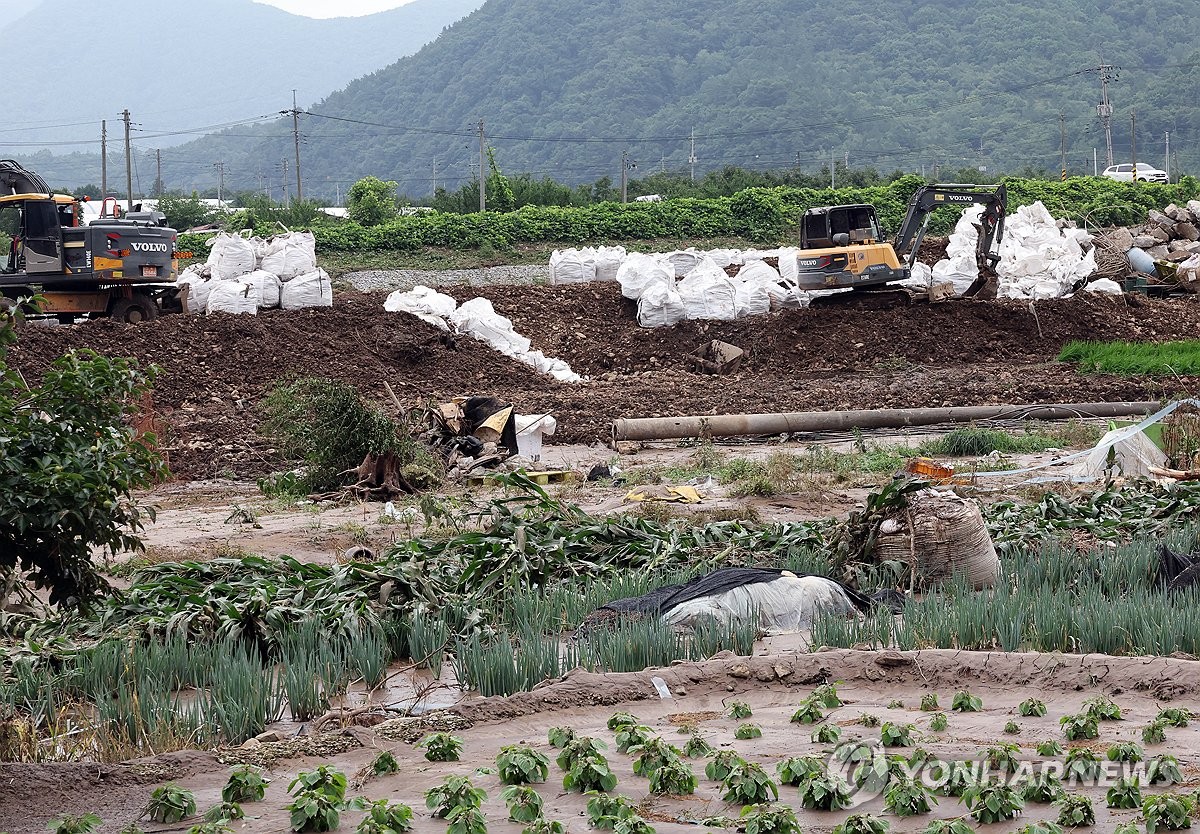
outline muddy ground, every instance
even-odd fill
[[[270,761],[273,781],[264,802],[245,805],[249,819],[234,827],[239,832],[287,832],[286,785],[297,773],[328,762],[352,777],[383,748],[400,760],[400,774],[371,780],[349,793],[410,804],[415,810],[415,832],[444,832],[446,824],[424,810],[423,792],[451,773],[470,777],[489,794],[483,806],[491,833],[518,834],[521,826],[508,822],[495,773],[488,772],[501,746],[525,741],[554,759],[555,753],[547,744],[546,729],[561,725],[606,741],[619,792],[639,803],[660,834],[681,834],[697,830],[693,821],[722,814],[736,817],[740,809],[721,800],[719,786],[703,775],[704,760],[692,760],[700,785],[693,797],[652,797],[646,779],[632,773],[631,756],[618,753],[605,723],[609,715],[621,708],[635,714],[667,741],[682,745],[681,724],[693,725],[717,749],[734,749],[775,776],[775,766],[787,756],[828,756],[832,748],[809,740],[813,727],[789,723],[792,713],[817,684],[837,681],[845,705],[825,715],[842,729],[842,739],[878,740],[881,730],[860,724],[860,715],[914,725],[914,743],[943,760],[976,758],[986,747],[1012,741],[1020,746],[1019,760],[1046,761],[1033,748],[1040,740],[1058,738],[1066,747],[1091,746],[1101,758],[1111,745],[1127,740],[1141,743],[1140,731],[1164,705],[1196,709],[1200,686],[1200,662],[1170,658],[961,653],[942,649],[912,653],[836,650],[816,653],[774,651],[771,656],[723,657],[648,672],[604,675],[576,671],[546,687],[510,698],[471,699],[452,710],[455,732],[464,741],[464,755],[460,763],[430,764],[412,743],[426,732],[393,724],[351,728],[348,736],[318,736],[306,743],[326,754],[272,759],[284,747],[298,743],[252,745],[233,751],[178,753],[118,766],[64,764],[51,766],[0,765],[0,831],[29,834],[43,830],[54,811],[99,812],[113,833],[134,819],[152,789],[171,779],[194,792],[201,811],[218,801],[229,763],[236,760]],[[1100,693],[1112,698],[1124,711],[1124,721],[1102,723],[1099,740],[1071,745],[1063,741],[1058,718],[1078,711],[1086,699]],[[545,800],[545,817],[560,820],[575,834],[587,831],[583,797],[562,791],[562,771],[551,763],[549,780],[535,787]],[[1148,755],[1170,753],[1178,757],[1189,791],[1200,777],[1200,728],[1169,729],[1167,743],[1147,746]],[[780,800],[796,808],[804,832],[827,832],[851,812],[807,812],[796,802],[796,788],[781,786]],[[931,818],[956,818],[967,812],[955,797],[942,797],[931,815],[901,818],[886,814],[894,832],[919,832]],[[1118,823],[1136,820],[1136,812],[1105,809],[1103,788],[1082,786],[1071,791],[1089,796],[1095,808],[1097,834],[1110,834]],[[749,720],[763,728],[759,740],[735,740],[734,731],[740,723],[723,714],[734,699],[747,702],[754,710]],[[1057,809],[1049,805],[1028,805],[1020,818],[980,829],[1010,831],[1027,822],[1056,819]],[[950,723],[945,733],[929,730],[931,713],[918,710],[923,693],[936,693]],[[953,695],[960,688],[982,698],[983,710],[974,714],[949,711]],[[1018,702],[1033,696],[1045,701],[1049,714],[1025,719],[1015,713]],[[860,797],[864,802],[853,810],[885,814],[880,797]],[[660,677],[673,697],[659,699],[651,678]],[[340,830],[351,831],[361,814],[347,811]],[[1004,734],[1005,723],[1015,721],[1020,734]],[[187,825],[145,829],[182,831]]]
[[[87,348],[161,367],[153,400],[173,473],[184,480],[216,477],[252,478],[282,468],[271,442],[259,435],[261,400],[280,380],[303,375],[327,376],[353,383],[374,400],[389,403],[383,382],[390,382],[405,406],[461,394],[489,394],[513,401],[521,412],[555,414],[559,443],[605,444],[615,418],[796,410],[1150,399],[1196,388],[1195,378],[1159,380],[1081,374],[1054,360],[1065,341],[1082,338],[1161,340],[1193,337],[1200,329],[1200,302],[1098,297],[1028,303],[958,301],[883,311],[795,310],[731,322],[687,322],[668,329],[638,328],[633,307],[612,283],[569,287],[486,287],[470,291],[487,297],[544,353],[564,359],[590,380],[576,385],[557,383],[469,338],[450,336],[407,315],[383,312],[384,294],[341,293],[332,310],[266,311],[257,316],[170,316],[134,326],[99,320],[72,327],[27,326],[11,356],[15,366],[33,380],[66,349]],[[716,378],[690,372],[686,356],[713,337],[747,348],[751,355],[738,374]]]

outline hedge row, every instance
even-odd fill
[[[680,239],[726,237],[744,238],[766,246],[796,240],[798,221],[804,211],[814,206],[866,203],[876,206],[883,226],[893,233],[900,227],[911,195],[925,182],[919,176],[905,176],[885,186],[834,189],[754,188],[723,199],[681,199],[649,203],[605,203],[584,207],[525,207],[509,213],[455,214],[433,212],[403,217],[372,228],[349,222],[314,226],[319,252],[412,251],[426,247],[473,248],[486,244],[502,248],[518,243],[581,244],[669,238]],[[1147,210],[1200,197],[1200,181],[1190,176],[1173,185],[1122,183],[1106,179],[1085,177],[1061,182],[1007,178],[1009,212],[1040,199],[1054,215],[1088,223],[1089,227],[1143,222]],[[946,233],[958,218],[957,209],[949,207],[933,216],[931,232]],[[203,253],[205,236],[183,235],[180,247]]]

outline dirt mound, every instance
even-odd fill
[[[125,356],[162,368],[155,390],[156,415],[165,424],[164,443],[174,474],[187,479],[225,475],[254,478],[282,466],[269,440],[259,436],[259,403],[280,380],[307,375],[343,379],[390,408],[383,382],[390,383],[407,408],[424,399],[486,393],[512,402],[527,413],[551,412],[559,419],[558,443],[606,441],[612,420],[619,417],[1030,402],[1151,399],[1195,386],[1186,378],[1167,382],[1079,374],[1053,361],[1064,343],[1077,338],[1156,340],[1187,338],[1200,331],[1200,303],[1090,297],[1030,304],[962,301],[881,311],[797,310],[731,322],[685,322],[673,328],[638,328],[634,308],[611,283],[562,287],[485,287],[454,293],[460,302],[476,295],[487,297],[544,353],[564,359],[591,380],[578,385],[560,384],[470,338],[448,335],[408,315],[384,312],[382,293],[340,295],[333,310],[267,311],[258,316],[170,316],[134,326],[99,320],[72,327],[26,326],[11,356],[13,364],[32,380],[68,349],[90,348],[108,356]],[[715,378],[691,373],[685,356],[714,337],[745,347],[751,355],[736,375]]]

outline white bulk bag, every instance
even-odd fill
[[[294,232],[274,237],[269,243],[262,261],[261,268],[275,274],[284,282],[288,281],[299,275],[309,274],[316,269],[315,238],[311,232]]]
[[[290,310],[314,307],[333,307],[333,295],[330,279],[325,270],[319,268],[314,271],[296,277],[283,284],[281,291],[280,306],[286,310]]]
[[[792,290],[781,283],[781,276],[779,272],[768,264],[760,260],[746,262],[735,278],[745,284],[763,288],[767,293],[771,309],[778,309],[795,300]],[[793,265],[795,260],[793,256]]]
[[[245,280],[214,281],[207,301],[206,310],[209,314],[220,312],[235,314],[256,314],[259,306],[260,290],[256,284]]]
[[[213,284],[197,265],[192,265],[187,268],[177,277],[176,284],[178,288],[188,287],[187,302],[187,313],[192,314],[206,313],[208,300]]]
[[[674,325],[686,318],[686,310],[679,294],[673,287],[663,283],[655,283],[647,288],[638,301],[637,317],[640,326],[649,328]]]
[[[562,250],[555,250],[550,257],[550,285],[559,285],[585,283],[596,280],[596,263],[594,250],[588,249],[582,250],[574,249]]]
[[[726,274],[710,260],[702,262],[678,284],[677,290],[685,308],[687,319],[731,320],[737,316],[736,287]]]
[[[618,272],[627,255],[625,248],[620,246],[614,247],[599,247],[595,254],[595,266],[596,280],[603,281],[616,281]]]
[[[211,267],[213,277],[218,280],[232,280],[253,272],[258,264],[254,246],[250,241],[237,235],[226,233],[220,233],[208,241],[211,250],[206,262]]]
[[[688,249],[675,251],[666,255],[666,259],[671,262],[674,268],[676,278],[682,278],[694,270],[704,257],[704,255],[694,248],[690,247]]]
[[[626,298],[638,300],[646,289],[654,284],[673,289],[675,282],[675,270],[671,263],[662,258],[638,253],[630,253],[618,269],[616,280],[620,283],[622,295]]]
[[[274,308],[280,305],[280,291],[281,283],[276,275],[263,270],[257,270],[239,280],[241,280],[254,285],[259,295],[259,307],[264,308]]]
[[[459,333],[468,333],[476,339],[487,343],[497,350],[509,356],[528,353],[531,346],[530,340],[515,332],[511,320],[496,313],[490,301],[483,298],[476,298],[463,303],[450,318]]]

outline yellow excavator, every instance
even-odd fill
[[[844,305],[875,308],[909,304],[916,295],[894,283],[910,278],[932,212],[939,207],[982,204],[977,251],[979,277],[963,295],[985,297],[995,293],[995,265],[1000,259],[992,250],[1003,238],[1006,209],[1005,185],[938,184],[922,186],[911,198],[905,218],[894,241],[888,242],[873,205],[861,204],[812,208],[805,212],[801,221],[797,287],[802,290],[850,290],[817,297],[812,304],[819,306]]]

